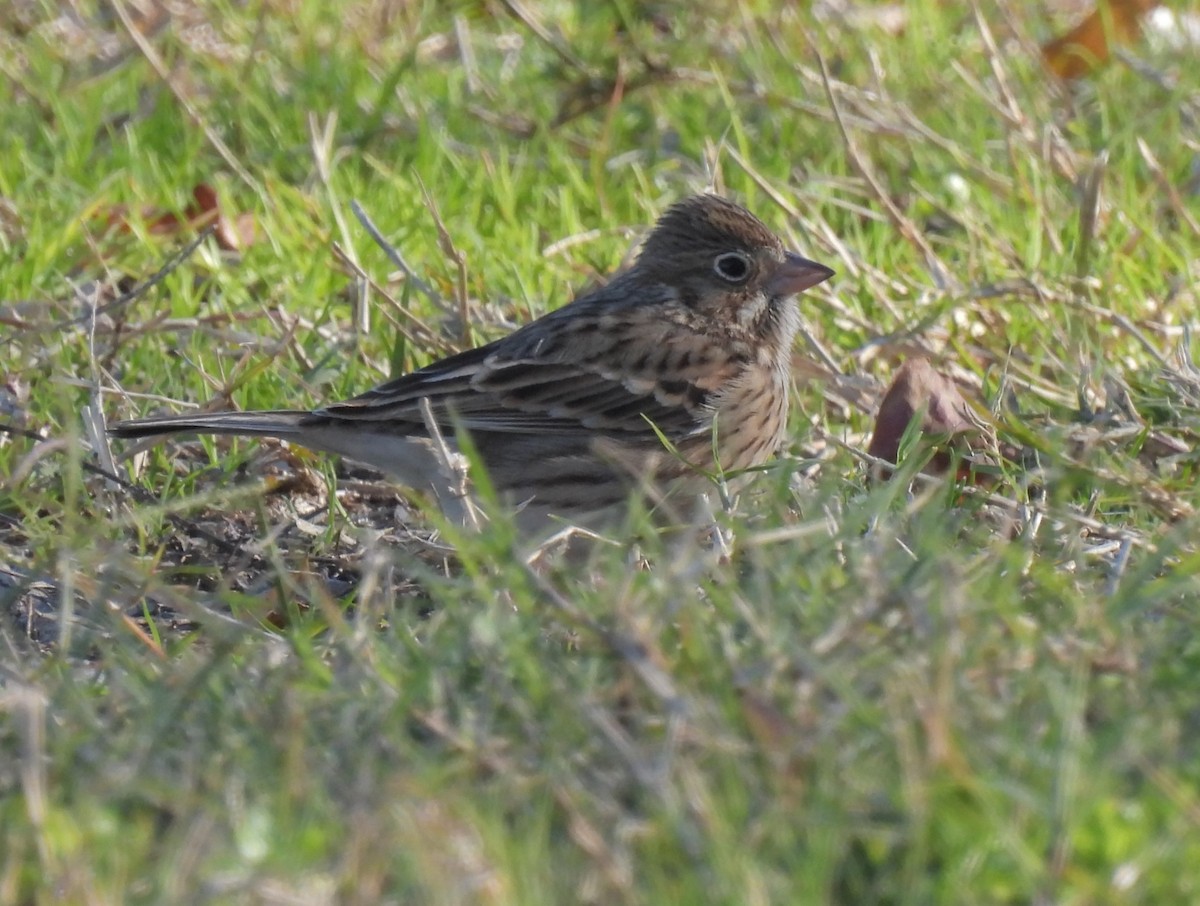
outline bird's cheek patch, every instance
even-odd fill
[[[750,328],[757,324],[766,309],[768,302],[767,296],[762,293],[757,293],[744,298],[737,307],[736,315],[738,323],[745,328]]]

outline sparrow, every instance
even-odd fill
[[[114,423],[108,432],[122,439],[177,434],[273,436],[318,451],[340,455],[383,471],[408,486],[432,492],[445,509],[455,493],[449,486],[445,453],[469,441],[499,498],[519,513],[518,525],[527,530],[560,519],[576,521],[621,507],[635,489],[711,489],[711,476],[749,469],[767,461],[782,443],[788,410],[791,347],[801,319],[793,296],[832,277],[834,270],[786,250],[778,237],[746,209],[720,196],[703,193],[670,206],[649,233],[633,266],[604,285],[488,344],[454,354],[346,400],[311,410],[278,410],[154,416]]]

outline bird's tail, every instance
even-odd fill
[[[213,434],[274,437],[286,439],[299,436],[302,429],[302,420],[310,415],[306,410],[269,410],[267,411],[198,413],[158,416],[116,422],[108,426],[109,435],[122,438],[140,438],[174,434]]]

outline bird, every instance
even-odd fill
[[[794,296],[833,277],[833,269],[789,251],[766,225],[741,205],[716,194],[699,194],[670,205],[648,233],[632,266],[601,286],[489,343],[450,355],[347,400],[312,409],[158,415],[113,423],[108,433],[119,438],[206,434],[273,437],[369,465],[407,486],[431,492],[445,511],[462,495],[447,474],[446,452],[473,450],[498,498],[518,515],[517,525],[526,532],[620,510],[640,488],[685,495],[711,489],[713,475],[739,472],[767,463],[783,442],[788,410],[791,348],[801,317]]]

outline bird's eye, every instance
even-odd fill
[[[740,283],[748,278],[750,271],[750,262],[746,255],[739,252],[728,252],[720,255],[714,260],[714,271],[720,278],[731,283]]]

